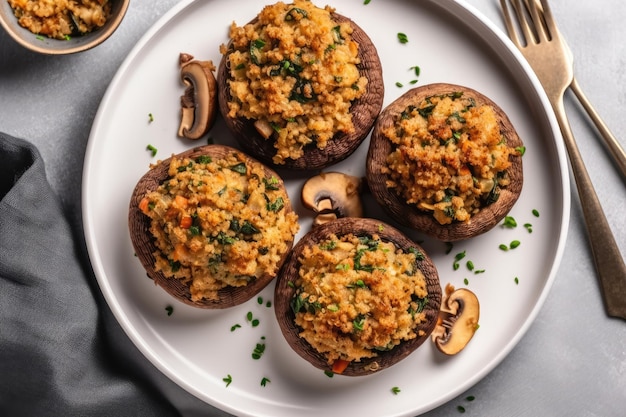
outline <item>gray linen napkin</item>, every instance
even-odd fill
[[[81,256],[81,251],[57,198],[47,181],[43,161],[35,147],[28,142],[0,133],[0,416],[162,416],[177,415],[176,410],[162,398],[141,369],[117,343],[111,333],[120,333],[95,284],[85,255]]]

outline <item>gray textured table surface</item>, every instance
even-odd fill
[[[554,285],[538,317],[521,341],[498,367],[467,392],[426,414],[431,417],[458,415],[457,405],[465,405],[466,415],[485,416],[623,416],[626,412],[626,321],[608,318],[604,313],[576,193],[573,188],[570,228],[563,259]],[[91,125],[105,90],[125,56],[146,30],[178,0],[134,0],[121,27],[104,45],[79,55],[60,57],[39,56],[21,48],[4,33],[0,31],[0,129],[7,133],[30,140],[38,146],[45,161],[50,182],[59,195],[77,228],[81,225],[80,188],[83,159]],[[626,3],[619,0],[601,0],[594,2],[551,0],[553,12],[575,56],[575,70],[580,83],[611,129],[625,147],[626,119],[623,115],[626,104],[626,27],[623,22],[626,12]],[[572,96],[568,94],[566,106],[575,135],[622,252],[626,254],[626,188],[592,125]],[[166,396],[187,415],[221,415],[218,411],[200,402],[173,384],[144,361]],[[503,29],[497,0],[466,0],[471,5]],[[471,403],[465,399],[470,395],[476,398]]]

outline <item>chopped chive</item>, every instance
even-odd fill
[[[469,285],[469,280],[466,278],[464,278],[464,283],[466,286]]]
[[[503,224],[504,227],[513,228],[517,227],[517,223],[515,219],[511,216],[506,216]]]
[[[149,123],[152,123],[154,121],[154,117],[152,113],[149,113],[148,116]]]
[[[404,87],[402,86],[404,85],[400,82],[396,82],[395,85],[400,88]]]
[[[230,331],[233,332],[237,329],[242,327],[241,326],[240,324],[236,324],[232,326],[231,325]]]
[[[502,251],[508,251],[509,249],[509,247],[508,246],[504,244],[500,244],[499,247]]]
[[[532,233],[533,229],[532,228],[532,224],[528,223],[525,223],[524,226],[528,232],[528,233]]]
[[[150,144],[148,144],[146,148],[146,150],[150,151],[152,157],[156,156],[157,152],[157,148]]]
[[[272,381],[269,378],[263,377],[260,384],[261,386],[265,387],[267,383],[269,383]]]
[[[171,316],[173,313],[173,307],[170,305],[169,305],[165,307],[165,309],[167,313],[168,316]]]
[[[510,243],[510,249],[514,249],[520,246],[521,242],[519,240],[515,240]]]
[[[462,406],[460,405],[456,407],[458,408],[457,409],[459,413],[465,413],[466,409]]]
[[[229,373],[227,376],[222,379],[226,384],[226,388],[227,387],[232,383],[232,377]]]
[[[391,388],[391,392],[395,395],[398,395],[401,391],[399,387],[395,386]]]
[[[470,259],[466,264],[467,268],[469,271],[473,271],[475,268],[473,263]]]
[[[519,283],[519,279],[520,278],[516,277],[514,279],[515,284],[518,285]]]
[[[263,304],[263,299],[262,297],[258,297],[257,300],[258,304]]]
[[[405,44],[408,43],[408,37],[405,33],[399,32],[397,35],[398,39],[401,44]]]
[[[252,327],[257,327],[260,323],[261,322],[257,319],[253,319],[251,322]]]
[[[540,217],[539,211],[535,209],[533,209],[532,212],[533,215],[538,218],[539,217]]]

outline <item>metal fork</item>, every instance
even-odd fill
[[[626,267],[599,201],[574,138],[564,109],[563,100],[564,92],[573,81],[573,58],[563,41],[546,0],[500,0],[505,21],[510,38],[520,50],[530,64],[545,90],[554,111],[564,139],[582,208],[593,257],[606,309],[607,315],[626,319]],[[513,23],[514,15],[525,40],[519,38]],[[512,13],[508,6],[508,1],[512,4]]]

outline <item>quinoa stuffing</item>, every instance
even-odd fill
[[[70,36],[88,33],[104,25],[111,14],[111,2],[107,0],[7,0],[17,18],[20,25],[35,34],[57,39],[66,39]]]
[[[302,330],[300,335],[332,364],[336,361],[359,361],[363,358],[376,357],[378,351],[390,350],[403,341],[410,340],[423,335],[423,330],[416,331],[418,325],[426,320],[423,309],[428,300],[425,277],[415,264],[420,255],[417,250],[404,252],[391,242],[383,241],[377,235],[359,237],[349,234],[339,237],[333,234],[318,244],[304,248],[300,260],[299,276],[295,282],[296,292],[290,306],[295,314],[295,322]]]
[[[495,110],[489,105],[477,105],[474,99],[459,92],[428,97],[420,103],[409,106],[397,116],[394,124],[382,132],[396,147],[388,156],[382,172],[388,175],[387,187],[391,188],[409,204],[415,205],[420,209],[431,213],[440,224],[449,224],[453,222],[466,222],[483,207],[498,200],[500,187],[506,187],[510,182],[506,172],[510,165],[509,156],[520,154],[515,148],[508,146],[502,133]]]
[[[265,138],[275,140],[276,155],[272,158],[274,163],[282,165],[287,158],[296,159],[302,156],[304,147],[312,143],[322,150],[339,131],[350,135],[355,131],[350,110],[351,103],[366,92],[367,78],[360,75],[357,65],[361,62],[358,56],[358,44],[350,38],[353,30],[348,22],[338,23],[333,20],[331,7],[319,8],[307,0],[296,0],[293,4],[278,3],[264,7],[254,22],[241,27],[233,23],[230,29],[231,45],[222,45],[221,52],[227,55],[230,71],[228,84],[232,100],[228,103],[229,109],[228,117],[256,120],[255,125]]]
[[[173,157],[168,172],[169,178],[154,191],[147,194],[140,203],[140,208],[151,220],[150,230],[154,237],[157,250],[154,254],[156,261],[155,269],[162,272],[167,278],[178,279],[189,282],[192,301],[207,299],[217,299],[217,291],[228,286],[244,286],[256,278],[277,273],[282,257],[289,248],[287,243],[292,241],[299,228],[296,213],[286,209],[290,203],[278,177],[267,177],[263,165],[259,163],[247,163],[244,155],[234,152],[223,158],[199,157],[195,159]]]

